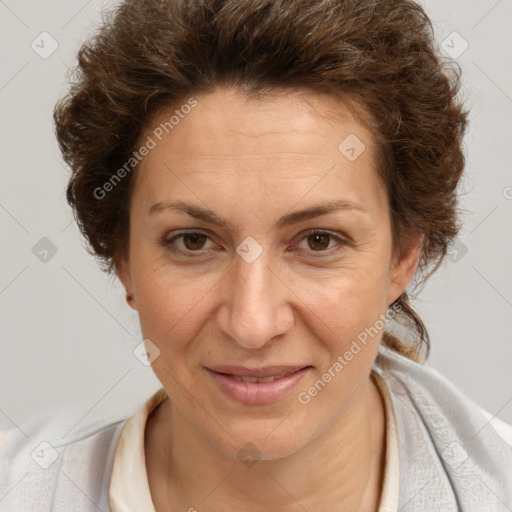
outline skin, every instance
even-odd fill
[[[142,332],[161,352],[151,365],[169,396],[148,420],[145,436],[146,460],[151,495],[157,511],[178,510],[296,511],[377,510],[382,486],[385,449],[385,415],[382,399],[370,375],[383,332],[374,337],[306,406],[298,401],[298,393],[311,387],[364,330],[372,325],[405,290],[418,266],[422,236],[412,236],[401,252],[393,245],[388,197],[375,169],[375,144],[372,136],[338,99],[303,90],[259,100],[248,99],[235,89],[219,88],[197,97],[198,105],[140,162],[130,205],[130,252],[117,269],[131,307],[138,311]],[[234,402],[220,391],[203,368],[222,364],[249,366],[285,364],[314,367],[290,394],[275,404],[252,406]],[[331,200],[353,201],[366,211],[340,210],[280,228],[277,222],[282,216]],[[147,212],[154,203],[179,200],[209,209],[225,220],[230,230],[170,208],[151,215]],[[337,147],[349,134],[356,134],[367,148],[352,162]],[[248,264],[235,250],[250,235],[263,249],[261,256]],[[248,468],[236,455],[249,442],[258,448],[262,459]],[[183,229],[197,229],[209,236],[204,239],[177,238],[169,247],[161,244]],[[174,105],[154,120],[153,127],[172,116]],[[319,241],[307,231],[314,229],[329,232]]]

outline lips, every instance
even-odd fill
[[[215,372],[238,377],[249,377],[259,379],[270,377],[274,377],[277,378],[292,374],[306,367],[303,365],[276,365],[256,368],[256,367],[251,368],[247,367],[223,365],[224,366],[214,366],[207,368]]]
[[[242,382],[251,383],[258,382],[262,383],[269,382],[273,382],[273,381],[281,378],[284,377],[290,374],[283,374],[285,373],[274,376],[272,376],[261,378],[247,376],[229,375],[231,377],[235,380]]]
[[[296,366],[274,366],[255,368],[228,366],[219,366],[212,368],[205,368],[218,389],[233,400],[248,405],[261,405],[268,404],[278,401],[286,396],[312,367]]]

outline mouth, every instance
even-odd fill
[[[263,405],[276,402],[284,398],[312,368],[312,366],[276,366],[260,368],[252,368],[225,366],[205,369],[219,390],[234,401],[248,405]]]
[[[287,376],[292,374],[283,374],[261,378],[248,376],[248,377],[230,374],[227,375],[235,380],[242,382],[252,383],[257,382],[263,383],[264,382],[273,382],[273,381]]]

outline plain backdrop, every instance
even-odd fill
[[[85,250],[64,195],[69,173],[62,162],[53,131],[52,108],[65,86],[67,73],[82,40],[99,20],[98,12],[110,2],[94,0],[1,0],[0,5],[0,98],[1,120],[0,154],[1,176],[0,201],[1,251],[0,276],[1,340],[0,371],[0,426],[23,428],[32,418],[65,412],[66,418],[61,427],[63,434],[101,421],[130,414],[160,386],[150,367],[144,366],[132,353],[142,339],[136,314],[126,305],[123,290],[116,280],[103,275],[93,258]],[[467,160],[466,174],[461,189],[461,205],[468,213],[454,250],[414,303],[428,327],[433,344],[429,364],[439,370],[463,392],[493,414],[512,424],[512,244],[511,240],[512,212],[512,30],[512,2],[508,0],[430,0],[422,2],[434,23],[438,45],[458,61],[463,71],[463,96],[471,112],[470,128],[465,140]]]

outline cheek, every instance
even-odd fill
[[[309,276],[294,280],[292,290],[319,320],[323,321],[327,329],[331,334],[349,332],[365,326],[370,322],[374,323],[376,315],[386,310],[387,306],[386,302],[388,281],[384,267],[377,262],[375,264],[357,268],[335,270],[331,275],[323,275],[321,279],[313,278]]]
[[[336,374],[331,390],[354,389],[371,368],[375,359],[385,326],[385,313],[387,309],[386,296],[386,273],[374,266],[373,270],[342,272],[331,279],[315,282],[311,280],[304,280],[297,282],[295,291],[299,297],[304,298],[304,304],[301,310],[302,319],[308,323],[307,328],[320,343],[325,352],[325,357],[319,359],[322,373],[330,370],[331,377],[326,375],[328,381]],[[341,357],[341,360],[334,369],[333,364]]]
[[[187,333],[187,337],[194,336],[190,331],[192,326],[200,327],[199,318],[206,313],[205,309],[207,296],[214,292],[215,280],[189,276],[185,278],[181,277],[177,270],[165,265],[152,271],[144,271],[136,276],[137,288],[137,307],[142,331],[144,336],[154,340],[157,345],[164,342],[171,343],[175,346]]]
[[[367,379],[375,361],[385,325],[385,314],[387,307],[382,285],[375,276],[367,280],[346,278],[321,287],[310,288],[312,292],[310,302],[305,304],[302,312],[309,320],[308,328],[320,343],[326,357],[319,357],[315,379],[301,390],[302,403],[314,403],[313,408],[320,414],[339,414]],[[338,404],[339,408],[332,408],[334,403]]]

